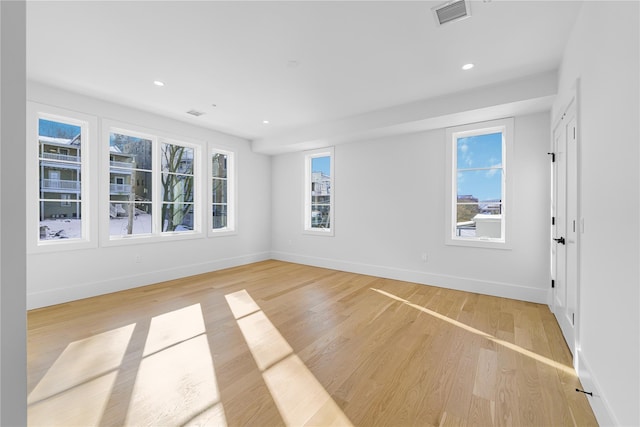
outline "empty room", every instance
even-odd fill
[[[0,135],[0,240],[0,424],[4,426],[267,426],[640,425],[640,119],[640,1],[556,1],[456,0],[448,1],[0,1]]]

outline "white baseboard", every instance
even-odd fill
[[[544,289],[522,286],[499,282],[478,280],[469,278],[410,270],[386,266],[365,264],[341,260],[307,256],[298,254],[278,251],[271,251],[272,259],[355,273],[411,282],[439,287],[508,298],[543,304],[548,303],[548,291]]]
[[[619,426],[620,424],[616,418],[606,398],[602,392],[602,390],[592,372],[583,352],[579,348],[577,351],[577,364],[578,376],[585,391],[592,392],[594,396],[587,396],[588,401],[600,426]]]
[[[445,275],[378,265],[372,265],[341,260],[306,256],[288,252],[272,251],[215,260],[209,262],[164,269],[132,276],[111,278],[69,287],[60,288],[27,294],[27,309],[29,310],[147,285],[188,276],[247,264],[272,259],[350,272],[447,288],[544,304],[549,302],[547,290],[499,282],[478,280],[450,275]]]
[[[194,275],[271,259],[269,251],[229,258],[219,259],[203,263],[186,265],[148,272],[137,275],[112,278],[69,287],[60,288],[27,294],[27,310],[39,308],[110,293]]]

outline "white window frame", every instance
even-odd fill
[[[72,250],[94,248],[98,246],[98,224],[97,193],[98,185],[97,172],[97,159],[93,152],[95,148],[97,139],[97,117],[39,103],[28,101],[27,106],[26,177],[26,214],[27,228],[26,232],[28,253],[56,252],[63,250]],[[82,135],[81,144],[81,161],[80,172],[82,177],[81,200],[82,237],[77,239],[39,240],[39,220],[40,208],[39,203],[40,181],[39,146],[38,142],[39,134],[39,122],[40,118],[80,126]]]
[[[114,246],[201,238],[206,235],[203,230],[202,214],[203,208],[202,204],[203,174],[203,163],[202,148],[204,143],[179,136],[170,135],[164,132],[139,126],[108,119],[103,119],[101,123],[102,130],[101,179],[101,187],[103,191],[100,206],[100,220],[103,225],[101,232],[101,246]],[[110,183],[110,166],[109,162],[110,154],[110,135],[113,132],[147,139],[152,141],[152,231],[148,234],[116,236],[111,236],[109,223]],[[163,202],[161,184],[161,150],[164,143],[184,146],[194,150],[193,174],[194,178],[194,201],[193,216],[194,226],[192,231],[183,231],[163,232],[161,228],[161,210]]]
[[[209,147],[207,161],[207,203],[206,213],[208,220],[208,236],[213,237],[233,235],[237,234],[237,211],[236,207],[237,193],[236,151],[228,148],[222,148],[214,144],[210,144]],[[227,226],[223,228],[213,229],[212,207],[213,203],[213,173],[212,156],[217,153],[223,154],[227,156]]]
[[[509,118],[495,120],[453,127],[446,129],[446,201],[445,206],[446,212],[445,243],[449,245],[501,249],[511,249],[511,233],[512,222],[509,216],[513,191],[513,181],[509,176],[508,170],[512,165],[514,145],[514,118]],[[502,196],[501,201],[502,207],[501,238],[473,237],[456,237],[457,187],[457,138],[502,132],[503,138],[502,157]]]
[[[303,221],[304,227],[303,234],[322,236],[335,236],[335,188],[334,183],[335,179],[334,175],[335,165],[334,146],[321,149],[306,151],[304,155],[305,168],[304,185],[304,198]],[[330,228],[314,228],[311,223],[312,201],[311,186],[312,172],[312,162],[313,158],[326,157],[330,157],[330,209],[329,220],[331,225]]]

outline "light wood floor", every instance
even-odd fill
[[[525,425],[530,426],[597,425],[585,396],[574,391],[580,384],[571,366],[571,355],[547,306],[275,261],[268,261],[28,312],[28,425],[97,426],[145,425],[162,426],[193,425],[266,426],[285,425],[421,425]]]

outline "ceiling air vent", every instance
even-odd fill
[[[194,110],[193,109],[188,111],[187,110],[187,114],[194,115],[192,116],[198,117],[205,114],[205,113],[200,111]]]
[[[469,0],[454,0],[438,6],[432,9],[437,22],[441,25],[463,19],[468,18],[471,14]]]

